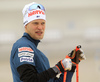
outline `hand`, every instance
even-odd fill
[[[79,55],[79,59],[82,60],[86,60],[86,58],[82,49],[80,49],[81,54]]]
[[[86,60],[86,58],[84,54],[82,49],[81,49],[77,51],[74,49],[75,50],[71,50],[73,51],[67,55],[71,58],[72,62],[76,63],[76,53],[78,56],[78,61],[83,60]],[[78,63],[79,63],[80,62],[78,62]]]
[[[70,58],[66,58],[60,61],[56,64],[56,68],[58,68],[59,72],[63,72],[69,70],[71,70],[72,64],[71,59]]]
[[[71,70],[72,64],[71,59],[70,58],[66,58],[62,60],[62,64],[63,64],[65,72],[67,70]]]

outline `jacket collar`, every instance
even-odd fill
[[[31,37],[29,34],[25,32],[22,37],[26,37],[28,39],[33,43],[36,45],[36,48],[37,46],[40,41],[41,40],[36,40],[32,38]]]

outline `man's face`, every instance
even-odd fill
[[[36,19],[38,20],[34,20],[29,23],[25,26],[25,32],[29,34],[33,39],[38,40],[42,39],[44,35],[45,27],[45,25],[46,21],[42,19]]]

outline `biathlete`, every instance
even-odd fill
[[[70,59],[71,58],[66,58],[59,61],[54,67],[50,67],[48,59],[39,49],[37,49],[38,44],[43,37],[44,35],[46,22],[46,18],[45,9],[43,5],[33,2],[32,3],[25,5],[25,6],[22,11],[23,15],[23,22],[25,30],[23,36],[14,43],[11,51],[10,62],[13,78],[13,82],[63,82],[64,71],[67,71],[66,82],[71,82],[71,80],[75,70],[75,66],[73,64],[72,66],[72,61],[74,62],[76,62]],[[60,73],[61,73],[59,77],[60,78],[55,77]],[[71,55],[69,56],[72,56],[72,52]]]

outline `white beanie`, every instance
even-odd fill
[[[46,20],[45,10],[42,10],[40,6],[38,9],[38,5],[41,5],[43,7],[42,5],[35,2],[32,2],[32,3],[25,5],[25,6],[22,11],[23,15],[23,23],[25,28],[25,25],[34,20],[38,19],[42,19]],[[37,6],[36,7],[36,9],[29,10],[29,8],[33,5]]]

